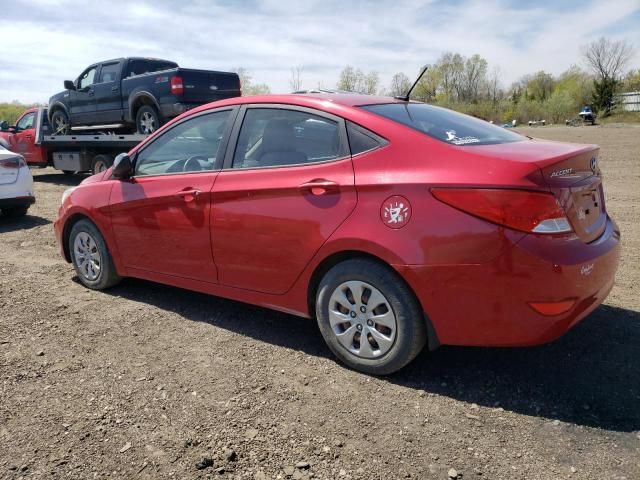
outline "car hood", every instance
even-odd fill
[[[50,107],[54,102],[61,101],[69,95],[68,90],[64,90],[64,91],[58,93],[50,97],[49,102]]]
[[[95,183],[101,181],[106,178],[110,178],[111,169],[109,169],[102,172],[92,175],[84,179],[80,184],[81,185],[85,185]]]

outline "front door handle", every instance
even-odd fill
[[[202,192],[200,190],[194,189],[186,189],[181,191],[180,191],[176,194],[181,197],[182,197],[185,202],[191,202],[195,200]]]
[[[116,92],[118,91],[118,87],[117,86],[113,86],[111,89],[112,92]]]
[[[299,185],[299,189],[303,191],[310,191],[314,195],[323,195],[329,192],[339,190],[339,185],[335,182],[327,180],[321,179],[316,179]]]
[[[89,90],[88,92],[88,96],[94,96],[94,92],[93,90]]]

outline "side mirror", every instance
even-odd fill
[[[127,153],[122,153],[117,155],[114,161],[113,166],[112,173],[112,177],[118,179],[125,179],[130,178],[133,174],[133,164],[131,159]]]
[[[76,87],[73,81],[69,80],[65,80],[64,83],[64,88],[67,90],[76,90]]]
[[[9,127],[9,125],[7,121],[3,121],[1,122],[0,123],[0,131],[8,131]]]

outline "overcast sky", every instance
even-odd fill
[[[414,78],[421,65],[434,62],[445,50],[469,55],[478,53],[502,69],[505,86],[527,73],[543,69],[556,75],[580,60],[580,46],[602,35],[615,39],[626,39],[637,47],[631,66],[640,69],[640,0],[634,0],[538,0],[534,2],[511,0],[402,1],[290,0],[207,0],[102,1],[68,2],[61,0],[9,0],[3,4],[0,26],[4,45],[0,57],[0,101],[46,102],[51,95],[62,90],[63,79],[75,79],[85,66],[98,61],[125,56],[151,56],[175,60],[183,67],[226,70],[245,67],[257,83],[268,83],[274,93],[288,92],[291,66],[302,66],[303,88],[334,87],[341,69],[349,64],[367,71],[378,70],[383,87],[388,85],[393,74],[402,71]]]

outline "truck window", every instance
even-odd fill
[[[139,59],[137,60],[130,60],[128,64],[127,73],[126,77],[129,77],[175,68],[179,67],[176,63],[162,60],[151,60]]]
[[[94,83],[95,74],[98,67],[94,66],[88,69],[79,77],[78,82],[78,91],[88,87]]]
[[[22,130],[33,128],[33,125],[35,117],[35,112],[31,112],[26,114],[21,118],[17,124],[17,129]]]
[[[118,77],[119,67],[119,63],[115,62],[117,63],[103,64],[100,72],[99,79],[97,83],[103,83],[114,82]]]

